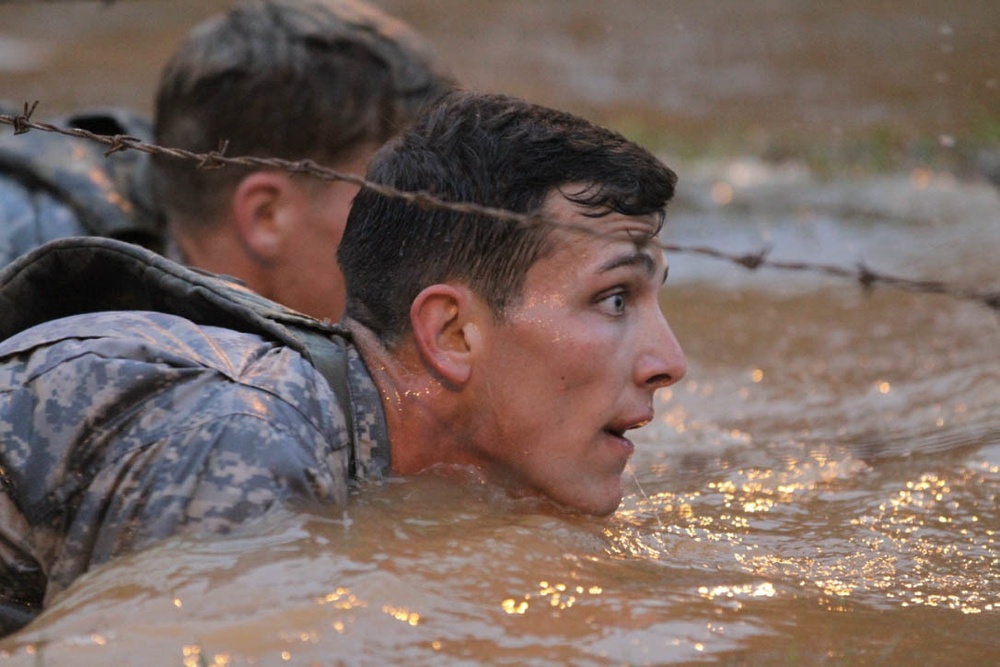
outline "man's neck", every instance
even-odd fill
[[[259,271],[242,251],[237,240],[220,225],[201,230],[196,233],[191,233],[176,224],[171,224],[170,230],[179,255],[183,258],[183,263],[193,268],[220,275],[236,277],[249,288],[268,298],[272,298],[268,293],[267,287],[257,277]]]
[[[391,350],[386,348],[371,329],[347,317],[345,323],[363,360],[380,394],[385,412],[390,444],[392,473],[398,475],[413,475],[437,464],[475,465],[462,446],[468,432],[468,415],[463,413],[460,394],[446,387],[423,368],[421,359],[412,345],[405,342]]]

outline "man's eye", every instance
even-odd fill
[[[597,304],[601,309],[608,314],[616,316],[624,314],[627,301],[625,293],[618,292],[607,296],[601,299]]]

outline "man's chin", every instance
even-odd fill
[[[605,517],[611,515],[617,510],[621,503],[623,495],[620,478],[613,489],[609,489],[607,493],[602,495],[594,495],[569,499],[562,505],[573,512],[596,517]]]
[[[516,509],[520,511],[532,512],[536,511],[557,514],[570,514],[590,516],[598,518],[608,516],[614,513],[620,505],[622,498],[622,494],[620,490],[606,498],[576,497],[559,498],[535,490],[508,488],[503,491],[511,509]]]
[[[622,476],[618,474],[613,476],[582,475],[571,480],[560,479],[567,484],[560,485],[554,484],[549,487],[530,485],[523,481],[518,482],[492,477],[489,485],[502,491],[508,500],[529,511],[533,508],[544,509],[558,513],[566,513],[579,514],[596,517],[603,517],[613,514],[620,506],[624,493]]]
[[[594,508],[590,511],[580,510],[584,513],[597,517],[606,517],[615,513],[621,504],[622,497],[620,493],[613,502],[608,502]]]

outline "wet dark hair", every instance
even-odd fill
[[[562,193],[597,218],[614,212],[629,216],[661,215],[674,192],[676,175],[650,153],[616,133],[578,117],[507,96],[458,92],[448,95],[422,115],[409,130],[387,144],[373,158],[367,178],[405,191],[426,191],[448,201],[475,203],[525,214],[538,211],[555,189],[575,183],[587,187]],[[369,327],[389,346],[410,329],[409,310],[414,297],[427,286],[451,280],[463,281],[488,303],[499,321],[520,295],[528,269],[551,249],[551,225],[533,225],[419,206],[363,189],[355,198],[338,254],[347,289],[347,315]]]
[[[155,137],[158,144],[204,153],[216,150],[228,140],[227,155],[308,159],[331,166],[367,143],[381,144],[414,118],[420,107],[453,87],[453,80],[435,64],[428,45],[405,25],[355,0],[244,0],[191,30],[162,72],[156,101]],[[188,162],[158,156],[154,158],[153,184],[160,205],[189,224],[212,225],[222,213],[230,188],[252,170],[230,166],[210,171],[193,169]]]

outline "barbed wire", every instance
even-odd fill
[[[81,128],[63,127],[30,119],[39,104],[36,100],[33,104],[24,103],[23,114],[0,114],[0,124],[13,126],[14,135],[36,130],[89,140],[108,146],[105,156],[128,150],[189,161],[200,169],[218,169],[227,165],[280,170],[292,173],[305,174],[327,180],[345,181],[387,197],[398,198],[418,207],[443,209],[467,215],[484,216],[526,225],[547,224],[594,234],[592,229],[550,221],[537,214],[522,214],[504,209],[465,202],[446,201],[426,191],[406,191],[370,181],[357,175],[338,171],[312,161],[225,155],[227,144],[223,143],[218,150],[204,153],[156,145],[129,135],[102,135]],[[782,261],[769,259],[770,248],[740,254],[726,252],[709,246],[672,244],[656,240],[657,244],[667,252],[702,256],[729,262],[751,271],[762,268],[819,274],[855,281],[867,290],[880,285],[911,292],[937,294],[978,303],[1000,314],[1000,290],[983,290],[936,280],[914,279],[877,272],[861,262],[852,267],[802,261]]]

